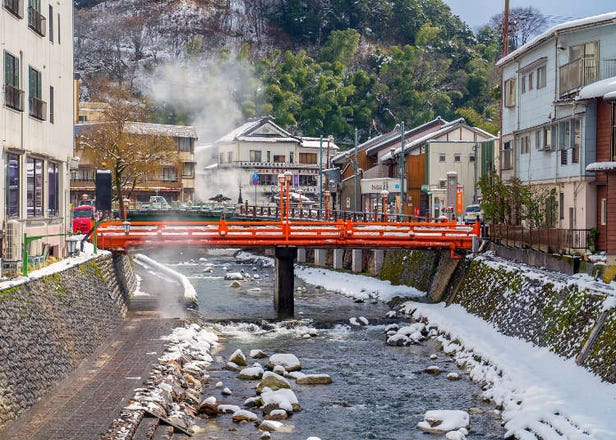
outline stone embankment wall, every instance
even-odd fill
[[[136,280],[129,257],[124,255],[112,256],[106,255],[54,274],[26,282],[0,291],[0,394],[0,426],[19,415],[47,393],[53,385],[63,379],[119,328],[127,309],[127,297],[136,288]]]
[[[616,287],[599,280],[593,282],[591,277],[571,276],[563,273],[535,268],[492,257],[470,257],[459,260],[451,267],[448,253],[433,251],[387,251],[385,257],[380,278],[389,280],[394,284],[405,284],[427,292],[434,300],[460,304],[470,312],[495,325],[501,333],[518,337],[544,347],[565,358],[574,358],[576,362],[610,382],[616,382]]]

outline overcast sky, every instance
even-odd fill
[[[545,15],[548,20],[548,27],[573,19],[582,18],[609,12],[616,11],[616,2],[612,0],[518,0],[509,0],[510,9],[517,7],[527,7],[531,5]],[[487,23],[491,17],[503,11],[505,0],[444,0],[451,8],[453,13],[458,16],[474,30]]]

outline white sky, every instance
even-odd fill
[[[597,15],[608,12],[616,11],[616,3],[612,0],[590,0],[586,1],[574,0],[536,0],[532,1],[524,0],[509,0],[510,9],[517,7],[526,7],[531,5],[545,15],[548,20],[548,28],[565,21]],[[450,7],[454,15],[457,15],[474,30],[488,22],[491,17],[503,11],[505,0],[444,0]]]

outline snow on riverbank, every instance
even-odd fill
[[[424,316],[445,335],[440,337],[446,351],[454,355],[458,363],[465,365],[473,380],[486,384],[484,395],[503,407],[503,416],[509,436],[513,434],[522,439],[537,439],[525,428],[531,428],[541,435],[544,440],[559,439],[616,439],[616,384],[608,384],[575,363],[573,359],[565,360],[545,349],[515,338],[505,336],[497,332],[494,327],[457,305],[431,304],[409,302],[404,309],[409,313],[416,308],[415,316]],[[393,286],[388,282],[369,277],[320,269],[297,267],[296,274],[305,281],[355,298],[366,299],[366,292],[384,292],[379,297],[386,300],[396,295],[413,297],[418,295],[418,290],[403,286]],[[473,355],[479,356],[482,360],[478,361]],[[456,345],[449,341],[460,341]]]

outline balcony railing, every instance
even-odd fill
[[[17,88],[8,84],[5,84],[5,104],[6,106],[19,111],[24,111],[24,91]]]
[[[38,10],[31,6],[28,6],[28,26],[37,33],[42,36],[45,36],[46,26],[46,18]]]
[[[616,76],[616,59],[602,59],[598,61],[594,59],[589,59],[579,58],[560,67],[559,72],[559,93],[560,97],[566,96],[591,83]]]
[[[19,18],[23,18],[23,4],[21,0],[3,0],[3,5],[5,9],[6,9],[14,15]]]
[[[47,106],[46,102],[36,97],[29,97],[29,115],[37,119],[41,120],[45,120],[46,118]]]

